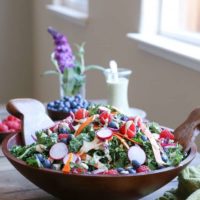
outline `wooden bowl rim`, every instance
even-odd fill
[[[193,160],[196,155],[197,151],[197,148],[195,143],[193,143],[188,156],[177,166],[173,167],[173,166],[148,172],[149,173],[126,174],[128,175],[113,175],[87,174],[65,174],[61,171],[51,170],[53,169],[40,168],[36,168],[28,165],[23,161],[19,159],[18,159],[11,154],[8,148],[8,145],[11,139],[16,137],[18,136],[16,135],[20,133],[12,133],[7,136],[6,137],[3,141],[2,146],[2,150],[4,154],[9,160],[19,164],[27,168],[29,168],[36,171],[42,171],[45,173],[51,174],[52,173],[60,175],[69,176],[78,176],[82,177],[99,178],[111,178],[109,177],[115,178],[119,178],[135,177],[139,177],[152,175],[162,173],[171,171],[179,168],[189,163]]]

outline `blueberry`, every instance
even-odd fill
[[[67,138],[63,138],[59,141],[62,142],[68,145],[70,142],[72,138],[72,135],[70,133]]]
[[[78,109],[77,108],[74,108],[71,110],[74,114]]]
[[[43,155],[41,154],[36,154],[37,157],[41,163],[43,163],[45,159]]]
[[[169,151],[168,148],[164,147],[163,148],[164,152],[168,153],[167,152]]]
[[[162,160],[165,162],[169,161],[168,160],[168,158],[166,154],[162,154]]]
[[[60,102],[59,106],[61,107],[65,107],[65,106],[64,102]]]
[[[49,108],[49,110],[56,111],[57,111],[57,109],[53,107],[54,108]]]
[[[120,119],[123,121],[128,121],[129,120],[128,116],[124,115],[122,115]]]
[[[68,107],[64,107],[63,110],[64,112],[68,113],[69,112],[69,108]]]
[[[66,96],[62,99],[65,101],[69,101],[69,97],[67,96]]]
[[[58,107],[57,111],[58,110],[59,111],[63,111],[63,107]]]
[[[62,127],[58,129],[58,132],[63,134],[64,133],[68,134],[70,130],[66,127]]]
[[[51,109],[53,107],[48,104],[47,107],[47,109]]]
[[[82,108],[84,108],[83,102],[79,102],[79,106]]]
[[[70,98],[69,96],[69,101],[70,103],[74,101],[74,97],[72,95]]]
[[[74,98],[81,99],[82,99],[82,96],[79,94],[78,94],[74,96],[76,97]]]
[[[141,164],[136,160],[132,160],[132,163],[131,161],[133,168],[134,169],[135,169],[139,168]]]
[[[55,104],[54,107],[54,109],[58,109],[59,108],[59,104]]]
[[[51,163],[48,159],[44,159],[43,163],[42,163],[44,168],[51,168]]]
[[[119,173],[125,169],[123,168],[119,167],[121,168],[117,168],[117,170]]]
[[[46,105],[53,107],[54,106],[54,102],[50,102]]]
[[[76,108],[77,104],[75,101],[72,101],[70,104],[71,108]]]
[[[60,104],[60,100],[55,100],[54,103],[55,105],[59,105]]]
[[[72,133],[71,135],[70,133],[67,138],[67,144],[69,144],[73,137]]]
[[[86,108],[88,107],[88,103],[87,100],[84,100],[83,103],[83,107]]]
[[[166,167],[165,166],[158,166],[158,169],[162,169]]]
[[[116,129],[120,128],[119,127],[119,126],[116,122],[112,121],[108,123],[108,127]]]
[[[68,101],[64,103],[65,107],[70,108],[71,106],[69,101]]]
[[[75,102],[78,103],[79,103],[81,99],[76,97],[75,98]]]
[[[63,138],[59,141],[64,143],[67,144],[68,140],[68,138]]]
[[[141,138],[143,141],[147,141],[147,137],[144,135],[142,135]]]
[[[79,105],[78,104],[77,109],[80,109],[82,107]]]
[[[136,174],[136,170],[135,170],[132,168],[128,169],[127,169],[130,175],[131,174]]]

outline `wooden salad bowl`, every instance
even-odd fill
[[[23,145],[24,141],[23,134],[12,134],[7,136],[3,142],[2,147],[3,152],[7,158],[20,173],[33,183],[47,192],[61,199],[105,199],[138,199],[155,191],[169,182],[177,176],[195,157],[197,150],[196,145],[192,142],[190,137],[189,142],[186,142],[187,138],[191,136],[192,133],[183,131],[189,131],[186,124],[189,122],[188,126],[190,127],[192,132],[200,125],[200,109],[198,109],[198,115],[191,114],[185,122],[175,130],[175,138],[179,139],[181,143],[188,152],[188,156],[176,167],[169,167],[145,173],[132,174],[126,175],[97,175],[75,174],[63,174],[62,172],[49,169],[40,169],[29,166],[23,161],[18,159],[11,154],[9,150],[15,145]],[[178,134],[180,133],[182,137],[185,133],[187,135],[184,139]],[[180,131],[177,134],[176,130]]]

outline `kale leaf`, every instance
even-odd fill
[[[128,155],[127,154],[127,149],[126,151],[123,147],[123,145],[121,145],[119,140],[114,136],[112,140],[109,143],[109,150],[111,158],[112,158],[113,166],[112,166],[113,168],[124,167],[129,163]]]
[[[46,148],[50,148],[53,144],[57,143],[58,137],[56,133],[52,133],[49,135],[48,135],[43,131],[38,131],[37,133],[36,131],[37,142],[38,144],[42,144],[46,146],[48,147]]]

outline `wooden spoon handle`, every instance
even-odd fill
[[[191,146],[194,141],[195,137],[199,134],[200,128],[200,107],[193,110],[188,117],[180,126],[176,128],[174,132],[175,138],[176,141],[180,143],[183,147],[185,151],[187,151],[189,150]]]
[[[25,145],[30,144],[34,142],[35,132],[52,126],[54,125],[54,122],[47,116],[45,108],[43,104],[39,101],[35,99],[25,98],[19,99],[21,98],[17,99],[13,99],[8,102],[6,107],[9,113],[13,115],[22,119],[22,134],[24,141]]]

